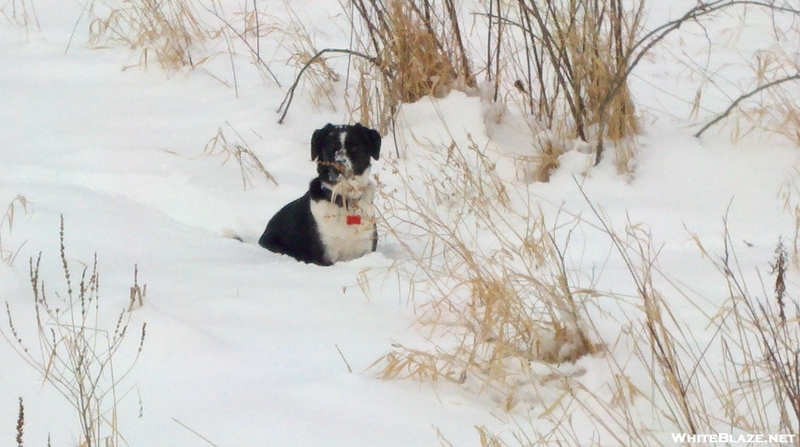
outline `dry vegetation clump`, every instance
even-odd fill
[[[425,0],[380,2],[372,0],[353,0],[345,6],[351,25],[351,44],[349,48],[326,48],[316,51],[315,45],[309,45],[310,39],[292,39],[301,43],[301,51],[294,51],[293,62],[303,64],[293,84],[278,111],[283,114],[278,123],[283,121],[302,77],[310,74],[315,87],[311,97],[318,97],[319,87],[328,87],[339,78],[326,62],[326,57],[332,55],[345,55],[349,57],[347,72],[348,87],[355,86],[345,92],[348,109],[352,116],[363,124],[377,128],[383,135],[401,103],[410,103],[429,95],[441,98],[454,88],[475,87],[475,81],[470,58],[463,36],[460,12],[454,0],[446,0],[440,3]]]
[[[557,132],[565,140],[577,139],[597,145],[601,153],[603,140],[607,139],[614,144],[618,171],[629,174],[634,153],[630,139],[639,129],[635,106],[627,85],[627,75],[642,33],[643,1],[630,6],[619,0],[588,1],[584,0],[551,0],[540,2],[519,0],[505,5],[497,0],[489,2],[488,20],[489,24],[487,73],[493,85],[495,101],[503,90],[516,93],[512,97],[520,98],[529,114],[544,129]]]
[[[215,31],[202,21],[199,14],[191,0],[130,0],[126,1],[104,0],[94,0],[89,8],[92,19],[89,28],[89,45],[96,49],[112,45],[127,45],[138,57],[137,63],[131,66],[141,66],[147,68],[151,62],[155,61],[165,70],[172,72],[188,67],[195,68],[203,63],[207,58],[200,50],[206,42],[219,36],[221,31]]]
[[[368,63],[355,65],[358,75],[356,91],[358,92],[351,106],[360,118],[370,118],[364,123],[373,125],[384,131],[389,120],[401,104],[414,102],[425,96],[444,97],[452,88],[462,88],[475,85],[471,59],[463,37],[463,24],[455,1],[447,0],[439,3],[426,0],[377,2],[372,0],[353,0],[351,4],[359,18],[351,17],[354,36],[354,41],[351,49],[357,52],[375,55]],[[379,102],[369,101],[369,97],[375,94],[382,96]]]
[[[79,436],[79,445],[89,447],[120,447],[127,444],[119,430],[118,405],[130,390],[119,390],[120,386],[134,367],[142,351],[146,330],[146,323],[142,324],[135,349],[126,367],[121,368],[118,361],[124,347],[132,312],[145,304],[146,285],[140,287],[136,268],[126,307],[121,310],[112,326],[103,325],[105,311],[101,311],[100,280],[96,255],[92,263],[83,267],[78,284],[74,284],[64,242],[64,225],[62,216],[59,248],[65,289],[54,298],[46,291],[40,269],[41,256],[30,260],[30,278],[33,295],[34,323],[38,336],[33,345],[18,330],[18,320],[12,313],[10,304],[6,301],[7,330],[0,329],[0,333],[23,360],[41,376],[43,381],[50,384],[74,407]],[[22,446],[24,418],[21,398],[17,430],[17,443]]]
[[[440,7],[427,0],[410,2],[395,0],[384,3],[360,0],[355,0],[353,4],[358,12],[369,37],[369,42],[378,59],[382,71],[389,74],[388,90],[397,103],[410,103],[428,95],[441,97],[447,94],[458,77],[471,78],[471,70],[461,38],[461,25],[458,20],[458,12],[452,1],[445,1]]]
[[[521,67],[525,91],[530,105],[530,113],[552,126],[566,106],[573,121],[574,136],[584,141],[591,137],[590,128],[604,122],[604,137],[616,140],[635,134],[638,130],[634,105],[625,78],[630,56],[642,30],[643,4],[639,3],[634,9],[627,9],[620,0],[586,1],[565,1],[551,0],[542,5],[520,1],[516,3],[516,18],[524,34],[523,41],[532,43],[524,48],[526,64]],[[498,64],[502,53],[498,50],[493,57]]]
[[[729,433],[794,434],[800,426],[800,325],[800,301],[789,292],[789,254],[781,241],[769,270],[773,285],[757,294],[746,285],[726,224],[721,254],[712,252],[693,234],[704,259],[710,259],[720,276],[710,279],[729,292],[716,313],[708,313],[708,300],[661,268],[660,251],[646,227],[629,222],[621,232],[614,229],[603,212],[586,197],[595,224],[585,217],[548,224],[540,209],[519,206],[531,200],[503,181],[487,151],[468,139],[470,144],[435,147],[416,157],[421,166],[439,166],[437,171],[398,164],[392,167],[405,189],[388,192],[383,199],[391,227],[384,230],[396,236],[410,263],[392,267],[410,281],[409,296],[428,342],[423,346],[399,344],[372,365],[380,377],[449,382],[490,399],[509,412],[521,407],[531,410],[530,427],[514,433],[512,441],[478,426],[481,446],[571,445],[583,442],[588,423],[606,444],[610,438],[617,445],[645,446],[674,444],[671,433],[700,434]],[[588,279],[567,266],[574,265],[576,252],[568,246],[574,230],[592,228],[611,243],[629,274],[630,295],[597,289],[598,278]],[[607,313],[595,305],[597,297],[625,308],[616,340],[601,340],[594,319]],[[584,368],[569,365],[585,356],[604,381],[584,380]],[[707,321],[707,327],[698,326],[698,319]]]
[[[471,141],[465,149],[454,143],[445,148],[431,148],[422,164],[442,167],[438,172],[411,173],[399,165],[395,168],[404,183],[420,175],[426,189],[418,193],[412,188],[384,197],[389,206],[386,212],[399,222],[387,231],[394,232],[412,262],[405,274],[413,280],[414,301],[419,323],[429,331],[433,349],[423,350],[398,345],[375,364],[382,378],[443,379],[485,391],[504,408],[511,411],[521,400],[535,399],[537,383],[553,378],[534,373],[531,364],[554,365],[572,362],[584,355],[596,353],[600,348],[586,319],[586,304],[593,291],[579,288],[571,272],[567,270],[555,230],[547,227],[540,210],[529,207],[516,212],[509,191],[484,150]]]

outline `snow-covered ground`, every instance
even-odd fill
[[[130,332],[114,362],[123,369],[136,354],[140,325],[147,323],[143,351],[131,372],[119,386],[118,428],[131,446],[195,446],[215,444],[221,446],[439,446],[439,433],[453,446],[479,445],[476,425],[501,434],[530,427],[526,414],[541,414],[551,401],[527,403],[508,414],[491,400],[454,385],[378,380],[368,366],[392,349],[393,340],[420,347],[427,343],[416,325],[407,279],[392,270],[409,262],[398,241],[382,234],[377,253],[326,268],[302,264],[264,250],[255,243],[270,216],[284,204],[302,194],[314,171],[308,148],[313,129],[349,119],[341,98],[315,108],[307,90],[298,94],[284,124],[278,125],[276,110],[297,70],[283,63],[287,50],[266,39],[264,54],[275,52],[270,65],[283,87],[263,78],[245,57],[235,60],[238,96],[234,93],[230,59],[218,54],[199,69],[167,74],[151,61],[148,68],[121,69],[138,61],[126,48],[92,49],[85,44],[90,21],[79,2],[32,0],[41,26],[24,28],[0,21],[0,204],[3,208],[21,194],[28,202],[27,214],[17,202],[13,222],[5,221],[0,231],[4,260],[13,252],[13,262],[0,264],[0,288],[20,337],[35,351],[38,347],[28,260],[42,254],[41,275],[51,300],[67,293],[59,255],[59,218],[64,216],[66,252],[74,282],[96,252],[100,277],[101,326],[112,331],[118,311],[127,307],[135,267],[148,292],[143,306],[131,313]],[[732,143],[728,127],[716,127],[697,140],[691,133],[749,88],[747,62],[768,22],[754,12],[744,23],[733,17],[711,29],[720,35],[704,68],[724,80],[707,89],[698,115],[690,118],[695,90],[707,82],[678,61],[707,50],[707,37],[691,24],[639,65],[631,85],[644,124],[633,176],[617,175],[611,155],[590,170],[591,155],[568,151],[549,183],[525,185],[503,155],[524,153],[529,138],[511,117],[498,123],[487,119],[481,97],[456,91],[443,99],[426,98],[403,108],[398,124],[401,160],[396,160],[394,138],[384,137],[383,158],[374,169],[387,189],[402,187],[390,165],[412,166],[422,159],[426,146],[472,139],[498,159],[499,176],[527,192],[550,219],[570,213],[596,223],[574,179],[620,231],[628,220],[651,231],[661,268],[697,295],[667,297],[702,341],[708,320],[728,292],[723,280],[698,250],[690,235],[694,233],[716,254],[721,250],[724,215],[748,279],[758,269],[767,273],[778,238],[794,235],[794,222],[779,193],[796,180],[800,152],[790,141],[757,130]],[[10,344],[1,343],[0,426],[3,439],[13,438],[19,396],[25,403],[25,445],[78,445],[79,428],[71,404],[17,355]],[[587,228],[572,240],[570,266],[581,272],[603,271],[596,288],[623,294],[633,292],[630,278],[606,235]],[[349,38],[339,1],[291,2],[294,12],[311,30],[318,47],[346,46]],[[200,156],[218,129],[250,146],[279,184],[257,177],[244,189],[237,163],[220,155]],[[583,386],[601,389],[609,378],[605,359],[581,358]],[[652,2],[648,23],[658,24],[681,13],[681,2]],[[610,317],[595,322],[610,345],[623,329]],[[598,441],[594,427],[587,423],[579,442]],[[290,22],[282,3],[271,14]],[[244,244],[225,236],[231,232],[242,236]],[[226,48],[220,40],[209,53]],[[333,68],[345,70],[342,59]]]

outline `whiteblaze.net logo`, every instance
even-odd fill
[[[797,436],[797,434],[730,434],[728,433],[704,434],[671,433],[674,443],[686,443],[690,444],[695,443],[722,443],[763,444],[773,444],[777,445],[784,444],[792,444]]]

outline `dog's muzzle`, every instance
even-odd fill
[[[330,166],[331,168],[328,173],[329,181],[332,183],[336,183],[342,180],[352,178],[353,176],[352,164],[350,160],[347,156],[345,150],[340,149],[335,153],[333,161]]]

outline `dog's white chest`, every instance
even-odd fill
[[[319,234],[326,256],[330,262],[348,261],[362,256],[372,251],[375,237],[374,231],[375,225],[372,197],[374,193],[373,187],[369,187],[362,197],[349,210],[328,201],[312,201],[309,207],[316,222]]]

